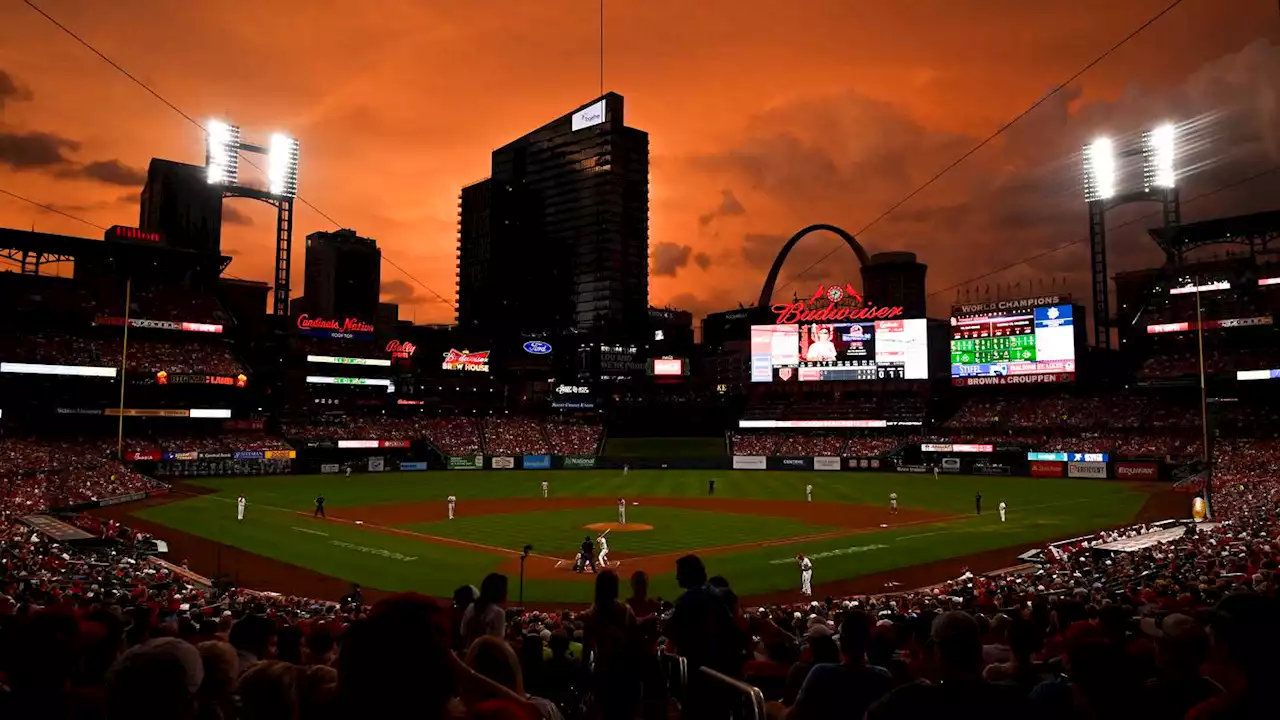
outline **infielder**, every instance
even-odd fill
[[[447,497],[447,517],[451,520],[455,518],[456,501],[456,497],[452,495]]]
[[[237,500],[237,521],[243,521],[245,513],[246,501],[245,495],[241,494]]]
[[[813,486],[811,484],[807,484],[805,489],[807,502],[812,503]]]
[[[629,470],[629,464],[624,463],[623,470],[624,477],[628,476]]]
[[[939,466],[935,464],[932,468],[933,470],[933,474],[935,478],[935,480],[939,479]]]
[[[892,492],[889,497],[890,501],[890,505],[891,515],[898,515],[898,496],[896,492]]]
[[[801,591],[804,596],[812,596],[812,575],[813,573],[811,560],[803,554],[798,554],[796,558],[801,571],[801,582],[802,586]]]
[[[546,500],[548,498],[549,490],[549,483],[546,481],[541,481],[541,487],[542,497]]]
[[[618,512],[618,522],[621,526],[626,524],[626,501],[622,498],[618,498],[617,504]]]
[[[598,561],[598,565],[603,568],[608,568],[608,563],[607,558],[609,550],[606,537],[608,530],[598,536],[597,541],[599,549]]]
[[[975,506],[976,514],[981,516],[982,508],[982,496],[980,492],[975,494]]]
[[[1001,522],[1006,522],[1006,515],[1007,507],[1006,503],[1002,500],[999,504],[998,509]]]

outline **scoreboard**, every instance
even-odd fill
[[[956,385],[1002,384],[1062,381],[1072,379],[1076,370],[1076,339],[1075,306],[1068,304],[1041,304],[1032,298],[1025,306],[1016,301],[965,308],[968,312],[952,315],[950,348],[951,376]],[[1043,298],[1050,302],[1058,298]]]

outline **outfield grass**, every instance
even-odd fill
[[[343,476],[238,477],[197,481],[216,493],[138,511],[146,520],[371,587],[447,595],[460,584],[475,584],[503,561],[492,554],[339,523],[314,523],[308,518],[315,495],[324,494],[331,510],[384,503],[443,501],[448,494],[458,496],[461,516],[450,523],[423,523],[413,530],[518,550],[527,542],[551,555],[573,550],[583,524],[614,519],[594,511],[560,510],[518,515],[465,516],[467,500],[540,496],[540,482],[549,481],[552,497],[703,497],[708,477],[717,479],[716,497],[800,500],[805,484],[813,484],[815,502],[887,504],[888,494],[897,491],[903,508],[921,508],[961,519],[793,544],[779,544],[708,556],[709,570],[730,578],[740,595],[795,588],[794,554],[803,551],[813,557],[818,582],[857,576],[1120,525],[1135,516],[1147,495],[1115,481],[921,475],[890,473],[736,471],[632,471],[627,477],[614,470],[544,471],[489,471],[473,470]],[[654,524],[655,531],[610,535],[614,552],[643,555],[815,534],[826,530],[800,521],[645,506],[629,510],[628,521]],[[589,583],[539,580],[526,583],[526,600],[580,602],[590,599]],[[234,499],[242,492],[249,501],[248,515],[243,523],[235,521]],[[655,592],[671,596],[676,592],[673,576],[655,577]],[[984,516],[972,517],[975,491],[984,494]],[[1009,504],[1009,522],[1000,523],[995,510],[1001,499]]]

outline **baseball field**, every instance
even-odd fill
[[[336,597],[352,582],[381,591],[413,590],[447,598],[458,585],[476,584],[490,571],[510,575],[513,604],[518,598],[521,548],[534,547],[524,565],[523,597],[527,603],[582,603],[591,600],[591,575],[572,572],[572,558],[584,538],[607,530],[611,564],[624,576],[643,568],[653,577],[653,594],[675,597],[674,561],[692,551],[703,556],[711,573],[726,576],[739,595],[762,600],[798,599],[799,575],[794,559],[801,551],[813,559],[816,593],[874,592],[944,580],[968,569],[984,571],[1015,565],[1017,553],[1036,545],[1130,522],[1168,518],[1185,502],[1161,486],[1094,480],[922,475],[883,473],[661,470],[623,472],[615,470],[521,471],[460,470],[405,473],[203,479],[181,484],[166,499],[110,508],[106,512],[169,542],[173,561],[188,559],[193,570],[259,590]],[[314,517],[314,497],[325,495],[327,518]],[[236,520],[236,499],[242,492],[248,501],[244,521]],[[448,520],[445,498],[457,496],[456,517]],[[626,525],[618,523],[617,499],[626,498]],[[1007,521],[1001,522],[996,508],[1002,500],[1008,505]],[[899,495],[899,513],[890,514],[889,495]],[[983,513],[975,513],[975,493],[983,495]],[[805,485],[813,485],[813,502],[805,500]],[[715,496],[707,495],[710,478],[716,478]],[[542,498],[541,482],[548,482],[549,497]]]

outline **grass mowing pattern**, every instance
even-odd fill
[[[467,499],[541,496],[540,483],[545,479],[556,497],[705,497],[707,478],[717,478],[717,497],[800,500],[806,484],[813,484],[816,502],[887,504],[888,493],[897,492],[903,507],[920,507],[965,519],[713,555],[708,558],[709,571],[728,577],[742,595],[795,588],[799,579],[790,558],[802,551],[814,557],[816,582],[861,575],[1090,531],[1127,522],[1139,510],[1147,495],[1115,481],[922,475],[891,473],[760,471],[633,471],[626,476],[616,470],[500,471],[473,470],[343,476],[239,477],[198,481],[218,493],[142,510],[139,515],[154,522],[326,574],[388,590],[412,589],[443,596],[462,584],[475,584],[501,561],[494,555],[336,523],[314,523],[296,511],[310,512],[315,495],[325,494],[331,512],[370,504],[437,501],[456,494],[462,516],[449,533],[477,533],[483,543],[516,549],[531,541],[541,554],[586,533],[572,530],[554,512],[480,518],[465,518]],[[690,527],[681,519],[676,550],[731,544],[743,526],[757,531],[750,541],[778,537],[768,526],[777,519],[655,508],[698,516]],[[588,583],[543,580],[526,582],[526,600],[580,602],[590,599]],[[659,526],[653,533],[611,534],[611,549],[632,555],[650,534],[664,542],[662,524],[631,514],[642,506],[629,510],[628,520]],[[654,591],[669,597],[678,594],[671,574],[654,577]],[[234,500],[243,491],[250,505],[245,523],[236,523]],[[1001,499],[1009,504],[1009,521],[1001,524],[995,510]],[[976,491],[984,495],[984,515],[972,518]],[[589,522],[616,520],[612,512],[602,507]],[[545,535],[547,544],[525,538],[524,534]],[[323,531],[329,535],[315,535],[295,528]]]

